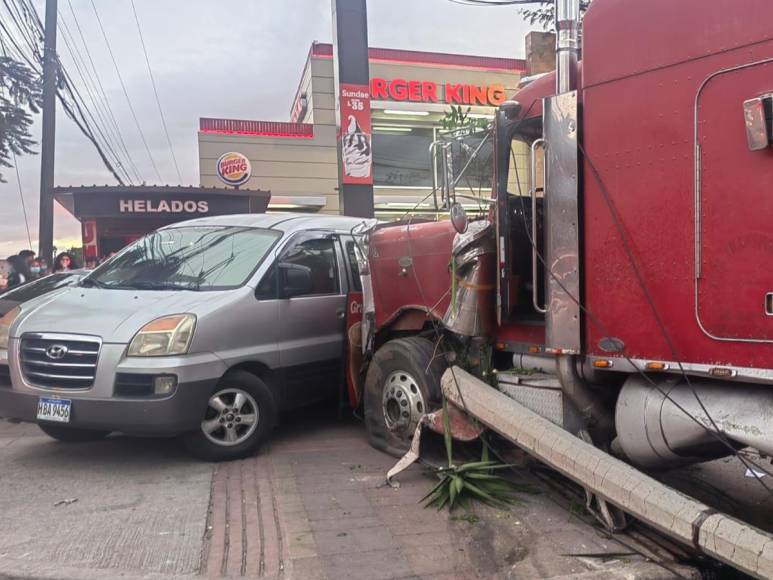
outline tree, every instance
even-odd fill
[[[39,113],[42,99],[42,79],[27,66],[8,57],[0,56],[0,167],[12,167],[11,161],[12,155],[34,154],[33,147],[35,143],[31,136],[30,129],[33,121],[31,115]],[[4,182],[1,172],[0,182]]]
[[[521,9],[521,13],[529,24],[534,25],[541,25],[544,30],[555,29],[555,2],[552,0],[545,0],[540,8]],[[592,0],[580,0],[581,17],[584,14]]]

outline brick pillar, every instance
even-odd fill
[[[556,53],[556,41],[555,34],[550,32],[531,31],[526,35],[525,44],[527,76],[536,75],[552,71],[555,69]]]

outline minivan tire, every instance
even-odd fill
[[[247,371],[237,370],[228,373],[218,382],[206,409],[202,410],[202,426],[198,429],[181,436],[188,452],[199,459],[216,462],[239,459],[252,455],[269,436],[277,421],[277,406],[272,393],[268,386],[257,376]],[[216,431],[210,438],[204,433],[204,421],[217,419],[216,411],[209,405],[218,394],[226,401],[236,400],[231,397],[238,392],[242,392],[248,411],[251,406],[256,406],[257,425],[250,433],[237,436],[244,436],[244,440],[234,444],[213,442],[213,439],[220,440]],[[224,433],[225,425],[220,432]]]
[[[71,443],[87,442],[100,440],[106,437],[111,432],[107,431],[69,427],[53,424],[40,422],[38,426],[48,436],[62,442]]]
[[[437,409],[442,405],[441,378],[447,366],[444,356],[436,354],[435,344],[420,336],[390,340],[377,350],[368,368],[364,391],[364,416],[370,444],[375,448],[397,457],[404,455],[409,448],[420,417]]]

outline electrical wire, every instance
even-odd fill
[[[29,0],[3,0],[4,5],[11,19],[18,30],[22,44],[26,43],[26,50],[19,44],[8,28],[0,18],[0,26],[10,39],[17,51],[19,58],[29,63],[30,67],[38,76],[42,75],[42,63],[45,58],[40,47],[44,40],[44,26],[34,6]],[[122,179],[116,174],[111,162],[96,137],[84,112],[89,108],[79,102],[80,97],[68,82],[69,76],[57,56],[57,66],[59,70],[56,95],[62,104],[67,115],[73,120],[84,135],[92,142],[106,167],[115,175],[119,183],[123,183]]]
[[[150,63],[146,46],[142,32],[141,27],[134,0],[130,0],[133,13],[140,39],[144,56],[151,82],[155,99],[161,120],[163,129],[170,151],[179,182],[182,183],[182,177],[167,126],[166,120],[163,111],[160,101],[154,77]]]
[[[30,250],[32,250],[32,241],[26,205],[24,198],[21,182],[20,172],[19,171],[17,158],[15,152],[11,150],[17,182],[19,197],[23,213],[25,226]]]
[[[90,2],[97,20],[101,33],[106,45],[128,105],[133,119],[138,130],[142,142],[150,160],[153,169],[159,181],[163,181],[144,134],[133,106],[117,62],[107,35],[100,17],[94,0],[90,0]]]
[[[67,0],[70,11],[87,57],[93,74],[93,78],[92,82],[96,81],[96,87],[101,98],[112,125],[118,137],[121,149],[128,160],[136,179],[142,184],[145,180],[135,163],[127,148],[120,126],[114,114],[97,69],[87,42],[83,33],[78,16],[72,4],[71,0]]]
[[[95,88],[95,85],[81,53],[62,13],[59,12],[59,27],[67,49],[75,66],[76,71],[82,82],[81,84],[90,100],[96,113],[97,119],[89,112],[95,125],[104,138],[116,160],[118,166],[123,172],[128,182],[133,185],[134,179],[129,172],[130,165],[128,159],[122,152],[119,139],[104,112],[104,105],[100,100],[99,95]],[[73,82],[73,87],[78,87]]]
[[[91,119],[91,122],[96,129],[96,134],[89,128],[91,135],[95,141],[100,138],[105,148],[115,161],[118,168],[123,171],[127,180],[131,183],[131,177],[125,167],[120,158],[116,153],[111,142],[105,134],[105,132],[97,121],[89,108],[79,108],[82,116],[84,110]],[[68,91],[76,98],[72,99],[77,103],[78,99],[86,103],[69,74],[59,62],[63,78],[63,88]],[[73,50],[70,45],[67,35],[63,34],[63,38],[67,49],[70,53],[78,73],[83,81],[83,85],[88,93],[88,87],[79,64],[75,58]],[[119,182],[120,185],[124,185],[124,180],[113,171],[114,175]],[[95,103],[93,95],[89,95],[92,99],[92,103]],[[99,109],[95,107],[98,114]]]

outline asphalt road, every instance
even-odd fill
[[[425,511],[417,502],[430,488],[434,478],[418,465],[401,475],[399,491],[383,486],[384,474],[395,460],[368,447],[361,424],[355,420],[337,421],[332,409],[312,409],[286,419],[272,441],[253,458],[215,465],[191,460],[174,440],[113,437],[96,443],[64,444],[49,439],[35,426],[0,422],[0,578],[101,578],[248,577],[313,579],[336,578],[560,578],[565,576],[603,578],[669,578],[670,574],[604,537],[548,493],[524,497],[524,504],[505,512],[477,506],[472,514]],[[541,485],[524,472],[524,482]]]

